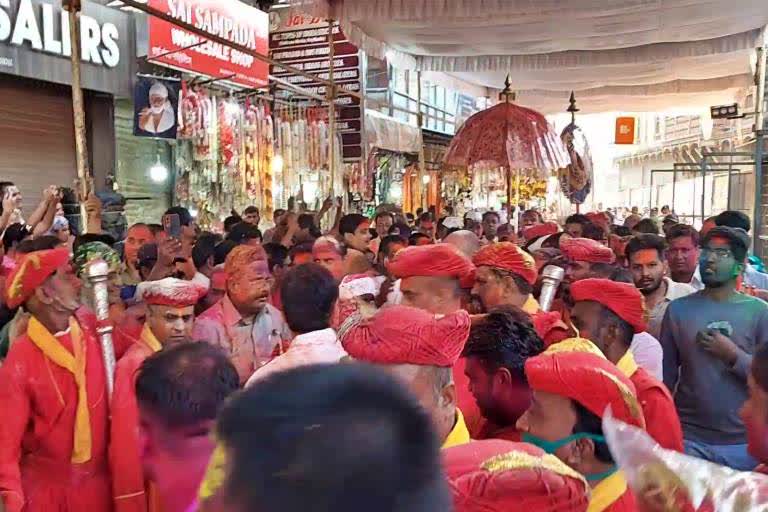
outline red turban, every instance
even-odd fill
[[[530,241],[540,237],[554,234],[558,233],[560,229],[557,223],[551,222],[544,223],[532,226],[528,228],[523,231],[523,236],[526,241]]]
[[[604,212],[591,212],[586,214],[586,217],[594,224],[608,231],[611,221],[609,215]]]
[[[567,325],[563,322],[560,312],[554,311],[550,312],[540,311],[531,316],[534,329],[547,347],[553,344],[564,340],[570,337],[570,330]]]
[[[532,256],[513,243],[509,242],[500,242],[485,246],[478,251],[473,258],[473,262],[475,266],[488,266],[504,270],[519,275],[531,285],[535,284],[538,274],[535,262]]]
[[[644,297],[636,287],[628,283],[617,282],[605,279],[599,279],[589,278],[571,284],[571,294],[574,301],[592,301],[597,302],[610,310],[633,327],[636,334],[646,330]]]
[[[585,478],[555,457],[530,444],[490,439],[461,445],[443,450],[444,464],[452,494],[456,512],[504,512],[512,510],[526,510],[532,512],[583,512],[587,510],[589,499],[589,487]]]
[[[185,307],[195,305],[208,291],[206,287],[200,284],[190,281],[173,278],[165,278],[165,279],[143,283],[139,287],[141,290],[141,298],[145,303],[155,305],[163,305],[177,307]]]
[[[33,294],[35,289],[41,285],[60,268],[69,263],[69,251],[64,248],[31,252],[22,257],[8,278],[6,287],[7,297],[7,304],[9,308],[16,308],[28,300]]]
[[[630,380],[613,364],[608,361],[590,341],[582,339],[572,339],[551,345],[544,353],[528,359],[525,364],[525,372],[531,389],[566,397],[579,403],[594,414],[601,418],[610,405],[614,417],[626,423],[643,428],[645,424],[642,410],[636,397],[636,389]],[[581,349],[573,343],[591,346]]]
[[[615,261],[615,256],[612,250],[604,245],[594,240],[585,238],[565,238],[560,241],[560,248],[562,252],[569,260],[593,263],[602,263],[613,264]]]
[[[348,354],[358,360],[381,364],[411,364],[427,366],[450,367],[457,361],[468,338],[471,324],[469,314],[463,310],[440,317],[419,309],[398,305],[381,309],[377,314],[353,327],[344,334],[341,341]]]
[[[396,278],[404,278],[420,276],[431,277],[445,277],[458,279],[462,288],[470,288],[474,282],[474,272],[475,268],[470,260],[452,245],[442,243],[432,245],[408,247],[398,252],[392,260],[387,265],[389,272]]]

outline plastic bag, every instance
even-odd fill
[[[609,448],[621,470],[625,473],[629,485],[638,500],[641,512],[768,512],[768,475],[751,472],[741,472],[700,459],[662,448],[644,431],[615,419],[609,411],[604,415],[603,430]]]

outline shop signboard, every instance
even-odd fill
[[[220,78],[250,88],[259,88],[268,86],[268,64],[232,47],[208,40],[154,16],[149,16],[149,45],[147,58],[153,62],[215,78]],[[264,55],[268,54],[269,17],[267,13],[237,0],[149,0],[149,5],[180,21]]]
[[[616,117],[615,134],[615,144],[620,145],[630,145],[635,144],[636,126],[636,121],[634,117]]]
[[[330,79],[329,23],[321,18],[314,18],[292,12],[285,14],[278,12],[272,12],[270,36],[270,50],[273,58],[312,75],[317,76],[316,80],[294,73],[278,66],[273,66],[271,71],[274,76],[299,87],[315,95],[324,96],[328,93],[324,81]],[[360,57],[358,48],[346,39],[338,23],[334,23],[332,27],[334,45],[333,72],[333,79],[338,88],[336,100],[336,129],[341,134],[343,158],[347,160],[359,160],[362,156],[362,111],[360,99],[352,94],[344,94],[345,90],[361,94],[363,88]]]
[[[71,84],[71,45],[68,13],[62,9],[61,0],[0,0],[0,73],[13,75],[67,85]],[[108,93],[122,97],[130,97],[132,89],[132,64],[135,60],[135,47],[132,35],[131,18],[127,13],[84,0],[80,18],[81,34],[82,84],[85,89]]]

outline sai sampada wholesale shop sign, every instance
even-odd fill
[[[223,44],[208,40],[151,15],[149,21],[149,41],[148,58],[154,62],[204,75],[223,79],[251,88],[268,86],[269,65],[250,55]],[[266,56],[269,50],[268,43],[269,18],[267,13],[236,0],[149,0],[150,6],[199,29],[255,51]]]

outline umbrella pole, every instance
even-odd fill
[[[512,204],[512,185],[511,180],[512,182],[511,175],[512,173],[510,168],[506,168],[507,196],[507,222],[511,224],[512,218],[512,211],[513,213]]]
[[[520,202],[520,184],[521,178],[519,168],[516,171],[516,185],[515,206],[516,210]],[[519,230],[519,222],[520,216],[516,211],[514,224],[515,230],[515,234],[517,234]]]

